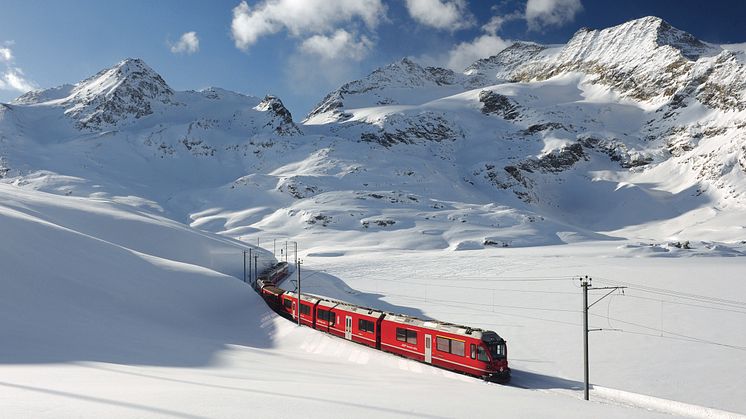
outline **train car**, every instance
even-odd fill
[[[261,286],[260,291],[262,298],[265,300],[269,307],[276,311],[280,310],[281,300],[282,302],[281,296],[286,291],[273,285],[267,285],[262,283],[262,281],[258,281],[258,284]]]
[[[380,349],[380,326],[385,314],[384,312],[335,301],[321,300],[316,307],[316,329],[340,337],[378,349]]]
[[[380,349],[429,364],[470,375],[501,382],[507,382],[510,378],[510,371],[507,361],[507,348],[504,340],[495,333],[453,324],[434,321],[427,321],[403,315],[387,314],[381,324]]]
[[[265,284],[277,285],[281,280],[285,278],[289,271],[289,267],[287,262],[280,262],[275,265],[261,273],[258,277],[257,284],[261,281]]]
[[[314,328],[316,320],[316,305],[322,300],[305,294],[301,296],[301,301],[300,314],[301,324]],[[288,316],[292,319],[297,321],[298,317],[297,309],[298,293],[291,291],[285,291],[281,297],[281,302],[280,311]]]

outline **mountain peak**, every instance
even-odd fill
[[[660,47],[669,46],[678,51],[687,59],[694,61],[705,55],[713,55],[718,52],[689,33],[676,28],[661,18],[654,16],[648,16],[629,21],[616,26],[600,30],[595,30],[583,28],[577,31],[567,45],[570,48],[581,46],[590,47],[598,47],[605,49],[612,48],[625,55],[640,55]],[[628,48],[633,44],[635,48]]]
[[[120,120],[132,117],[136,119],[151,114],[153,103],[171,104],[174,93],[162,77],[142,60],[135,58],[128,58],[107,69],[101,71],[95,75],[76,84],[63,104],[69,107],[66,113],[78,121],[78,126],[82,128],[97,128],[105,124],[113,124]]]
[[[82,95],[87,96],[92,94],[97,95],[112,95],[119,89],[132,87],[137,88],[152,97],[163,95],[171,96],[173,92],[160,75],[151,68],[143,60],[136,58],[128,58],[107,69],[101,71],[95,75],[76,84],[72,94],[76,96]]]
[[[457,74],[450,70],[437,67],[424,67],[408,57],[404,57],[398,61],[376,69],[364,78],[346,83],[336,90],[329,93],[309,114],[306,119],[307,120],[314,116],[331,111],[338,112],[343,108],[345,98],[354,95],[359,95],[370,92],[379,92],[374,95],[378,105],[399,103],[398,99],[378,93],[390,89],[402,89],[447,86],[455,84],[459,81]]]
[[[470,77],[469,85],[474,86],[479,86],[495,84],[500,80],[505,80],[509,79],[511,74],[521,65],[533,59],[548,47],[530,42],[519,41],[514,43],[495,55],[485,58],[479,59],[464,70],[464,74]]]

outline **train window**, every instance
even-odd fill
[[[359,319],[358,325],[358,329],[361,331],[370,333],[374,333],[375,331],[375,324],[371,321],[366,320],[362,319]]]
[[[300,307],[301,314],[306,315],[310,315],[310,306],[309,306],[305,304],[301,304],[301,309]]]
[[[463,341],[453,340],[451,342],[451,353],[458,356],[464,356],[465,347],[465,343]]]
[[[406,342],[406,329],[401,328],[397,328],[396,331],[396,339],[399,341]]]
[[[460,356],[464,356],[465,350],[465,342],[453,339],[437,336],[436,341],[436,347],[439,351],[449,353]]]
[[[333,312],[325,310],[319,309],[318,312],[318,318],[329,323],[329,325],[334,325],[335,323],[335,315]]]
[[[476,345],[474,344],[470,344],[471,359],[476,359]]]
[[[489,359],[485,350],[483,346],[478,346],[478,357],[477,355],[478,360],[485,362],[489,362]]]
[[[291,300],[284,300],[284,307],[287,309],[292,309],[292,304],[293,304]]]
[[[445,338],[438,336],[436,339],[436,347],[438,351],[445,352],[447,353],[450,352],[450,339]]]
[[[396,340],[412,344],[417,344],[417,332],[412,330],[401,328],[396,328]]]

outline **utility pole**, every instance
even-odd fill
[[[297,274],[297,289],[298,293],[297,302],[297,316],[298,326],[302,326],[301,321],[301,282],[300,284],[301,277],[299,260],[297,254],[297,242],[294,241],[294,247],[295,263]]]
[[[254,267],[254,280],[257,281],[258,281],[258,255],[254,255],[255,260]]]
[[[298,325],[301,326],[301,313],[300,309],[301,299],[301,272],[300,265],[303,263],[302,260],[298,260],[297,263],[297,271],[298,293]]]
[[[589,401],[589,360],[588,337],[588,288],[592,279],[585,275],[585,278],[581,278],[581,286],[583,289],[583,335],[584,357],[584,399]]]
[[[276,256],[276,239],[273,239],[273,256],[277,257]]]
[[[253,249],[249,248],[249,266],[248,270],[249,276],[249,282],[252,282],[251,272],[252,270],[252,250]]]
[[[285,244],[285,261],[287,264],[288,257],[287,252],[288,254],[288,242],[286,239]]]
[[[615,330],[618,329],[604,329],[600,328],[594,329],[589,329],[588,324],[588,309],[617,290],[622,290],[627,287],[601,287],[595,288],[591,286],[592,279],[586,275],[582,278],[580,278],[580,284],[583,289],[583,334],[584,356],[584,399],[589,401],[589,350],[588,337],[590,331]],[[588,289],[593,290],[611,290],[589,305],[588,302]]]
[[[246,250],[244,250],[242,251],[243,255],[243,282],[246,282],[246,277],[247,279],[246,272]]]

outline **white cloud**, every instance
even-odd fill
[[[353,34],[342,29],[338,29],[332,36],[320,35],[315,35],[305,40],[299,47],[301,51],[307,54],[313,54],[325,60],[350,59],[357,61],[363,60],[373,45],[371,40],[362,35],[358,41]]]
[[[13,58],[13,56],[12,52],[10,48],[2,47],[0,47],[0,61],[6,62],[10,62]]]
[[[181,53],[192,54],[199,51],[199,39],[197,36],[196,32],[193,31],[184,33],[180,38],[179,41],[172,45],[170,49],[172,53]]]
[[[0,47],[0,63],[2,63],[2,68],[0,68],[0,90],[12,90],[24,93],[37,88],[35,83],[26,78],[21,68],[15,66],[14,55],[10,47],[13,45],[13,41],[4,43],[5,47]]]
[[[449,30],[453,31],[474,26],[474,17],[468,10],[465,0],[406,0],[406,6],[409,13],[412,18],[421,24],[438,29]]]
[[[273,34],[285,30],[295,37],[310,34],[324,34],[335,30],[340,23],[348,23],[357,19],[361,20],[370,28],[374,28],[385,15],[386,10],[381,0],[265,0],[252,9],[245,0],[233,9],[233,18],[231,26],[232,36],[238,49],[247,50],[263,36]]]
[[[479,59],[488,57],[496,54],[512,44],[512,42],[505,40],[498,36],[490,34],[485,34],[476,38],[470,42],[464,42],[459,44],[448,53],[447,67],[455,71],[461,71]]]
[[[15,90],[24,93],[36,89],[36,85],[32,82],[26,79],[21,69],[16,67],[10,67],[5,70],[0,79],[0,89]]]
[[[583,10],[580,0],[527,0],[525,15],[530,30],[538,30],[548,26],[561,26],[574,20],[576,14]]]

